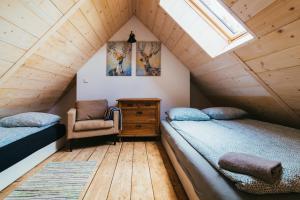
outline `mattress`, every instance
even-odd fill
[[[293,200],[300,199],[300,194],[295,193],[283,194],[267,194],[261,195],[251,194],[244,192],[238,190],[231,181],[230,181],[217,170],[200,154],[166,121],[162,121],[162,139],[167,141],[176,156],[178,162],[183,169],[193,185],[195,191],[201,200],[208,200],[212,199],[219,200],[225,200],[229,199],[234,200],[249,200],[247,199],[267,200],[276,199],[281,200],[285,199],[289,200]],[[204,121],[200,123],[209,123]]]
[[[1,127],[0,140],[0,172],[1,172],[38,150],[59,139],[60,138],[65,135],[65,126],[60,124],[53,125],[41,128],[29,128],[25,127],[21,128],[5,128]]]

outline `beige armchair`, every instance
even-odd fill
[[[114,115],[113,120],[109,120],[99,119],[88,120],[76,121],[76,108],[72,108],[68,111],[67,116],[67,135],[68,143],[70,151],[72,151],[72,140],[75,139],[91,137],[99,136],[112,135],[114,139],[114,144],[116,144],[117,136],[119,132],[119,115],[118,111],[114,111]]]

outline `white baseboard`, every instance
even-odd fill
[[[64,145],[65,141],[65,137],[63,137],[59,139],[46,146],[23,159],[17,163],[10,167],[0,173],[0,191],[1,191],[20,177],[26,173],[44,160],[57,151]]]

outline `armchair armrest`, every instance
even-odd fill
[[[70,139],[71,139],[73,134],[73,130],[76,120],[76,110],[75,108],[71,108],[67,113],[67,138]]]
[[[114,129],[118,131],[119,133],[119,111],[114,111],[114,116],[113,114],[114,118],[113,116],[114,125]]]

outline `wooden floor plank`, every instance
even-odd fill
[[[97,166],[94,174],[91,180],[87,186],[86,185],[86,189],[82,194],[81,200],[82,199],[83,199],[87,192],[90,188],[91,184],[95,178],[96,176],[95,174],[98,172],[100,164],[101,164],[104,158],[105,154],[106,154],[109,147],[109,145],[102,145],[98,146],[89,158],[88,160],[91,161],[97,161]]]
[[[150,174],[147,156],[146,147],[144,142],[135,142],[134,145],[133,163],[132,182],[131,200],[138,200],[142,199],[147,200],[154,200],[153,191],[152,187]]]
[[[109,147],[109,145],[101,145],[97,147],[91,156],[90,155],[89,161],[94,160],[98,162],[99,165],[102,161]]]
[[[146,145],[147,152],[150,171],[151,176],[152,184],[155,200],[173,200],[177,199],[176,195],[173,188],[166,169],[164,165],[163,161],[158,148],[155,142],[147,142]]]
[[[105,155],[104,159],[101,164],[89,188],[89,189],[84,197],[84,199],[88,200],[95,199],[103,199],[103,200],[107,199],[107,197],[111,183],[115,170],[116,164],[118,160],[120,151],[122,144],[123,143],[118,143],[115,145],[111,145]]]
[[[79,155],[78,153],[76,157],[74,157],[73,161],[87,161],[93,153],[95,151],[96,147],[87,147],[80,151]]]
[[[83,150],[81,149],[75,149],[70,152],[66,150],[65,149],[63,155],[53,161],[58,162],[67,161],[71,161]]]
[[[133,151],[133,142],[124,142],[121,150],[116,168],[108,196],[107,200],[130,200],[131,192],[131,183],[132,171]]]

